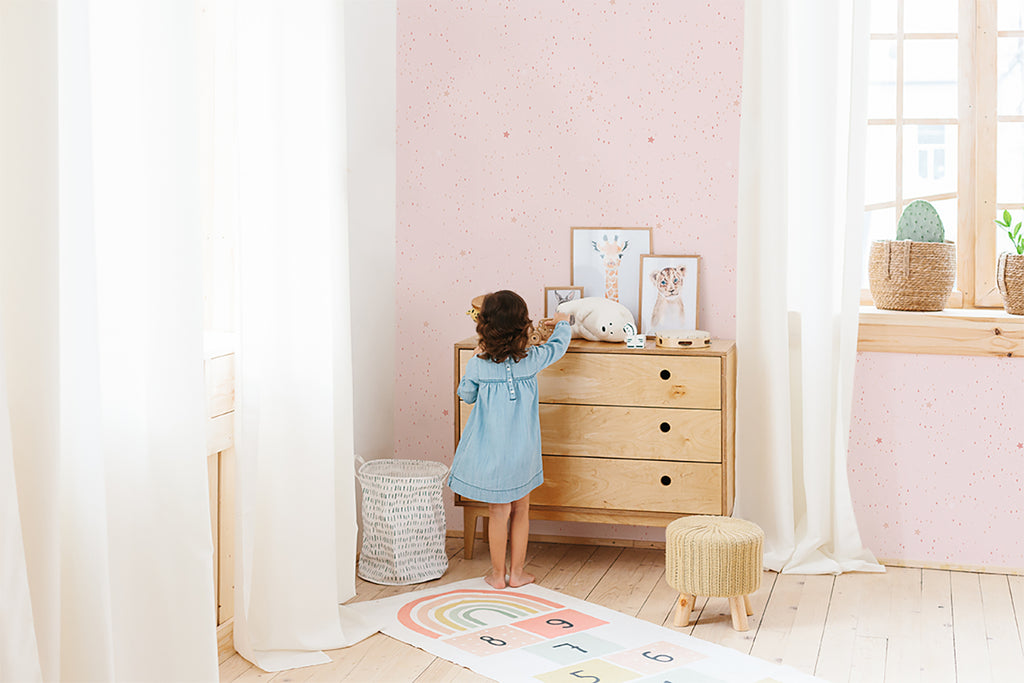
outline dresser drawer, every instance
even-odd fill
[[[584,353],[570,353],[538,375],[540,402],[557,403],[719,409],[721,405],[722,382],[721,361],[718,357],[701,357]]]
[[[720,411],[657,408],[568,405],[564,404],[540,404],[543,453],[553,455],[592,456],[633,459],[722,462],[722,436],[721,415]]]
[[[614,458],[713,462],[722,462],[721,415],[720,411],[553,404],[541,404],[539,408],[543,453],[551,455],[592,456]],[[460,434],[464,431],[473,406],[460,401]]]
[[[722,514],[722,465],[706,463],[660,462],[638,460],[626,462],[615,459],[544,456],[544,484],[531,493],[531,505],[627,510],[689,514]]]

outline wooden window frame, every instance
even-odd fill
[[[927,313],[876,310],[869,291],[862,290],[858,350],[955,355],[1024,356],[1024,317],[1005,314],[995,282],[997,229],[992,221],[1004,208],[1021,209],[1021,205],[996,203],[997,131],[999,121],[1024,122],[1024,116],[998,116],[997,102],[998,37],[1024,36],[1024,31],[997,31],[997,0],[959,0],[958,33],[904,33],[903,0],[897,0],[896,34],[872,34],[872,40],[896,40],[896,119],[871,119],[868,125],[895,125],[897,165],[895,197],[892,201],[865,206],[865,211],[895,207],[899,212],[907,198],[902,196],[903,127],[920,123],[958,125],[957,192],[921,198],[933,201],[957,197],[957,286],[944,311]],[[954,119],[904,119],[903,114],[903,47],[905,39],[958,39],[958,117]]]

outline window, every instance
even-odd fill
[[[958,279],[949,307],[1002,307],[995,281],[997,253],[1010,249],[1009,238],[992,223],[1005,207],[1024,221],[1024,0],[872,0],[869,59],[867,162],[863,285],[866,303],[871,303],[867,285],[867,251],[872,239],[893,239],[901,209],[916,198],[930,201],[939,210],[948,238],[958,243]]]

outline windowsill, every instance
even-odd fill
[[[934,312],[916,312],[881,310],[871,306],[860,306],[858,351],[1001,357],[1024,357],[1024,316],[1010,315],[1002,309],[950,309]]]

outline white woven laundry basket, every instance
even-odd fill
[[[400,585],[424,582],[442,576],[449,566],[445,548],[446,524],[442,490],[449,468],[440,462],[396,459],[378,459],[362,463],[358,470],[358,477],[363,489],[362,502],[363,535],[357,575],[370,582],[389,585]]]

